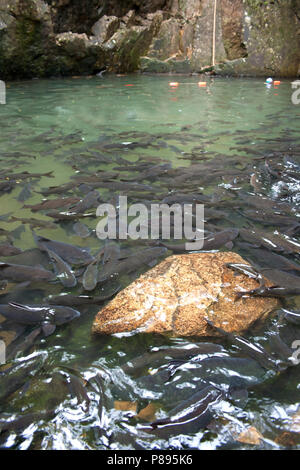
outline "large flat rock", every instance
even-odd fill
[[[217,333],[207,325],[205,318],[209,318],[216,325],[229,332],[238,332],[247,329],[251,324],[277,307],[279,303],[277,299],[247,296],[237,299],[236,295],[237,291],[255,289],[260,285],[257,281],[243,274],[238,273],[227,267],[225,263],[242,263],[249,264],[236,253],[225,252],[221,253],[196,253],[170,256],[155,267],[144,274],[122,291],[97,314],[94,321],[92,331],[99,334],[109,334],[133,331],[155,333],[172,333],[179,336],[211,336]],[[267,279],[265,285],[273,285]]]

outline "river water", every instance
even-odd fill
[[[127,195],[133,202],[152,201],[160,202],[166,195],[203,193],[220,213],[211,219],[210,232],[231,228],[259,231],[261,240],[275,233],[297,246],[299,242],[300,105],[293,104],[291,82],[283,80],[279,86],[267,86],[262,79],[234,79],[208,78],[206,86],[198,86],[198,77],[122,76],[105,75],[103,79],[96,77],[25,81],[6,84],[7,104],[0,106],[0,166],[1,183],[12,182],[9,187],[1,186],[0,244],[7,240],[28,255],[1,256],[1,262],[53,268],[43,253],[38,252],[32,229],[39,236],[89,249],[94,256],[105,245],[96,235],[95,205],[88,210],[93,215],[81,220],[90,231],[90,236],[84,238],[74,231],[75,220],[59,220],[47,215],[47,210],[32,211],[22,206],[38,204],[44,199],[67,197],[83,198],[90,190],[98,190],[103,202],[115,201],[117,194]],[[265,348],[280,368],[275,371],[264,368],[227,339],[178,338],[143,333],[93,337],[90,332],[94,317],[103,304],[73,307],[80,311],[80,317],[56,328],[54,333],[45,337],[41,332],[28,347],[22,343],[36,326],[7,323],[2,317],[0,336],[6,345],[7,357],[0,371],[0,448],[23,449],[273,449],[300,446],[299,392],[300,367],[274,350],[269,338],[279,332],[281,340],[289,347],[300,338],[300,327],[283,319],[277,310],[261,325],[256,325],[244,334],[248,340]],[[53,295],[68,294],[102,295],[127,285],[151,267],[142,264],[139,268],[101,284],[92,292],[83,290],[80,269],[76,271],[78,283],[74,288],[66,288],[57,280],[53,282],[9,283],[0,290],[0,303],[45,304]],[[278,258],[264,258],[264,252],[282,256],[288,262],[299,263],[299,250],[268,249],[258,242],[249,241],[245,234],[219,250],[232,250],[280,276],[293,276],[296,288],[300,288],[298,264],[291,267],[282,266]],[[199,415],[187,425],[168,426],[156,432],[149,423],[168,416],[176,406],[188,407],[188,400],[195,392],[211,386],[222,392],[222,397],[210,405],[211,417]],[[88,184],[97,172],[114,172],[106,181],[129,181],[153,186],[151,190],[118,190],[103,184]],[[216,345],[216,352],[198,354],[196,363],[189,364],[188,349],[202,346],[203,341]],[[142,172],[167,163],[174,173],[138,178]],[[146,245],[139,241],[119,241],[121,248],[133,254]],[[174,349],[182,350],[185,361],[178,369],[169,369]],[[299,296],[289,294],[283,301],[285,309],[296,311],[300,306]],[[22,223],[12,217],[51,222],[51,227],[32,226],[32,222]],[[72,187],[49,194],[49,187],[60,186],[71,181]],[[287,222],[273,219],[274,215],[291,217]],[[23,421],[9,427],[7,423],[21,417]],[[130,367],[130,362],[141,357],[139,366]],[[32,177],[32,173],[50,173],[48,176]],[[178,86],[170,86],[170,80],[177,80]],[[14,352],[14,346],[20,344],[20,352]],[[29,373],[21,376],[29,363]],[[195,172],[188,173],[189,167],[194,165]],[[168,250],[157,261],[173,252]]]

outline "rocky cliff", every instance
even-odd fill
[[[114,72],[125,72],[194,73],[213,70],[219,74],[296,77],[300,72],[300,0],[190,0],[125,0],[121,2],[114,0],[0,0],[0,78],[5,79],[96,73],[105,67]]]

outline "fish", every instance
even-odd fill
[[[90,291],[94,290],[97,284],[98,280],[98,263],[96,262],[91,262],[93,263],[89,264],[84,273],[82,281],[83,286],[85,290]]]
[[[47,196],[53,194],[62,194],[74,188],[75,186],[76,188],[78,184],[75,180],[74,182],[70,182],[57,186],[53,186],[46,188],[45,188],[38,192],[40,194]]]
[[[121,254],[119,245],[114,243],[106,243],[104,247],[103,255],[102,260],[102,264],[105,264],[114,260],[116,260],[120,258]]]
[[[287,272],[269,268],[261,268],[260,271],[265,274],[266,274],[266,277],[276,285],[283,287],[290,288],[298,288],[300,280],[299,276],[293,275]]]
[[[54,252],[59,256],[65,261],[71,265],[75,264],[84,265],[90,264],[95,259],[89,252],[89,250],[65,243],[49,239],[44,237],[38,236],[33,232],[34,238],[38,247],[43,251],[47,251],[49,249]]]
[[[75,306],[85,305],[89,305],[93,304],[96,305],[101,303],[109,299],[119,291],[121,287],[119,284],[116,288],[106,294],[93,296],[83,295],[75,295],[67,294],[50,297],[46,300],[50,305],[55,304],[70,306],[77,305]]]
[[[12,180],[8,181],[0,182],[0,192],[8,193],[12,191],[12,190],[16,185],[17,184],[16,181],[13,181]]]
[[[184,401],[179,405],[171,410],[169,414],[169,417],[156,420],[150,423],[149,426],[143,426],[141,430],[154,433],[160,437],[167,437],[172,435],[187,434],[199,431],[199,429],[205,429],[208,424],[213,418],[213,407],[223,399],[224,399],[224,393],[211,385],[210,385],[195,393],[188,399]]]
[[[49,249],[47,249],[47,253],[54,267],[55,274],[63,286],[70,288],[76,286],[77,282],[76,278],[72,271],[70,266],[58,255],[56,253]]]
[[[296,217],[289,216],[277,214],[272,211],[268,212],[260,210],[254,210],[248,209],[250,210],[245,210],[240,214],[257,223],[258,222],[264,225],[270,225],[279,227],[283,226],[287,226],[294,227],[299,225],[298,221]]]
[[[0,262],[0,279],[10,280],[19,282],[28,281],[50,281],[55,279],[54,273],[41,267],[35,266],[27,266],[23,265]]]
[[[38,227],[50,229],[57,229],[57,225],[50,221],[46,221],[33,218],[21,218],[13,216],[12,216],[8,222],[12,223],[18,221],[22,223],[23,224],[29,224],[32,228]]]
[[[32,358],[23,360],[17,360],[12,366],[7,369],[3,370],[0,369],[0,400],[4,400],[21,388],[31,379],[41,367],[45,358],[45,354],[39,354]]]
[[[140,173],[139,175],[134,177],[135,178],[128,179],[130,178],[126,178],[126,181],[138,181],[136,180],[142,181],[146,179],[152,180],[159,176],[166,174],[168,174],[168,170],[170,170],[171,166],[170,162],[162,165],[155,165],[151,168],[141,172]]]
[[[295,240],[290,239],[279,234],[269,233],[257,230],[248,230],[241,227],[239,234],[244,240],[258,246],[261,246],[269,250],[277,252],[283,252],[287,254],[295,253],[300,254],[300,244]]]
[[[204,239],[204,243],[202,249],[203,250],[214,250],[218,249],[227,243],[232,241],[237,237],[239,233],[239,229],[226,229],[217,233],[216,233],[208,238]]]
[[[124,260],[119,261],[114,259],[111,263],[107,263],[102,270],[99,271],[98,278],[98,282],[104,282],[109,278],[115,275],[121,275],[125,273],[129,273],[134,270],[139,268],[145,264],[149,264],[150,263],[157,258],[163,255],[168,250],[164,247],[156,247],[142,250]]]
[[[35,178],[48,177],[54,178],[53,171],[48,172],[44,173],[31,173],[27,171],[24,171],[20,173],[12,173],[7,175],[5,179],[19,180],[31,178]]]
[[[22,253],[22,250],[14,246],[10,243],[1,243],[0,246],[0,256],[4,256],[4,257],[16,255]]]
[[[32,346],[34,343],[37,337],[41,334],[42,330],[42,328],[41,327],[37,327],[28,334],[23,338],[16,344],[15,345],[16,341],[15,341],[7,348],[6,355],[6,359],[9,360],[16,357],[19,353],[25,354]]]
[[[32,205],[24,205],[23,208],[27,208],[31,210],[32,212],[36,212],[41,210],[54,209],[66,207],[70,207],[70,206],[75,204],[80,201],[80,197],[70,197],[68,198],[61,198],[43,201],[40,203]]]
[[[48,212],[45,214],[49,217],[59,220],[76,220],[80,218],[89,217],[95,217],[95,213],[89,213],[85,214],[81,213],[66,211],[68,212],[51,211],[53,212]]]
[[[44,335],[47,336],[51,334],[55,331],[57,325],[61,325],[67,323],[80,316],[80,312],[69,307],[53,305],[52,306],[40,305],[24,305],[13,302],[8,303],[10,304],[0,304],[0,314],[6,318],[17,323],[29,325],[41,325]]]
[[[273,253],[268,250],[262,249],[258,249],[252,249],[250,252],[250,256],[255,258],[255,259],[259,265],[266,266],[269,268],[273,268],[286,271],[295,271],[300,272],[300,264],[297,263],[281,255]]]
[[[266,287],[267,286],[263,286],[249,291],[242,292],[238,292],[236,295],[237,299],[246,295],[250,296],[265,297],[273,297],[284,298],[288,296],[295,296],[300,295],[300,287],[292,288],[276,286]]]
[[[290,348],[288,346],[281,338],[278,332],[274,334],[272,334],[269,338],[269,343],[272,349],[272,351],[274,351],[279,355],[281,359],[292,363],[293,355],[293,350]],[[300,316],[299,314],[299,318],[300,320]],[[299,324],[300,326],[300,322],[299,320]]]
[[[283,315],[286,320],[290,323],[292,323],[296,325],[300,325],[300,310],[298,311],[291,311],[284,309],[282,309]]]
[[[226,331],[219,327],[215,326],[213,322],[206,318],[206,322],[215,330],[219,332],[223,336],[224,336],[239,347],[243,351],[252,358],[257,361],[260,365],[268,370],[269,369],[277,370],[278,368],[276,362],[270,354],[261,346],[257,344],[252,343],[248,340],[240,336],[231,333]]]
[[[260,286],[261,287],[265,285],[265,283],[264,279],[261,274],[257,271],[250,265],[241,263],[226,263],[225,266],[233,270],[243,274],[249,277],[254,279],[259,282]]]
[[[65,379],[68,388],[70,393],[72,396],[77,398],[78,404],[83,402],[87,403],[86,404],[85,410],[88,411],[90,403],[90,399],[83,383],[83,379],[69,372],[67,373],[60,371],[60,373]]]
[[[6,431],[15,432],[19,433],[22,432],[33,423],[40,422],[41,420],[45,420],[55,416],[55,410],[47,410],[49,411],[44,411],[32,413],[28,413],[15,417],[10,415],[0,414],[0,433]]]
[[[201,354],[210,354],[220,352],[222,352],[223,348],[222,346],[217,344],[211,343],[200,343],[200,345],[189,348],[161,348],[159,351],[147,352],[129,361],[125,364],[121,366],[124,372],[136,371],[143,368],[150,364],[152,368],[157,361],[162,361],[168,358],[173,358],[182,359],[182,361],[186,362],[194,356]]]
[[[17,198],[18,201],[23,202],[29,198],[31,197],[31,185],[30,183],[26,183],[23,188],[20,192]]]
[[[84,224],[80,222],[76,222],[73,226],[73,229],[76,234],[82,238],[87,238],[91,233],[90,229]]]
[[[78,213],[84,213],[85,211],[98,206],[100,202],[100,195],[98,191],[94,190],[92,190],[80,201],[74,205],[70,208],[70,211]]]

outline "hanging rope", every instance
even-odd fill
[[[213,23],[213,34],[212,51],[212,66],[216,65],[215,64],[215,55],[216,37],[216,18],[217,4],[217,0],[214,0],[214,6]]]

